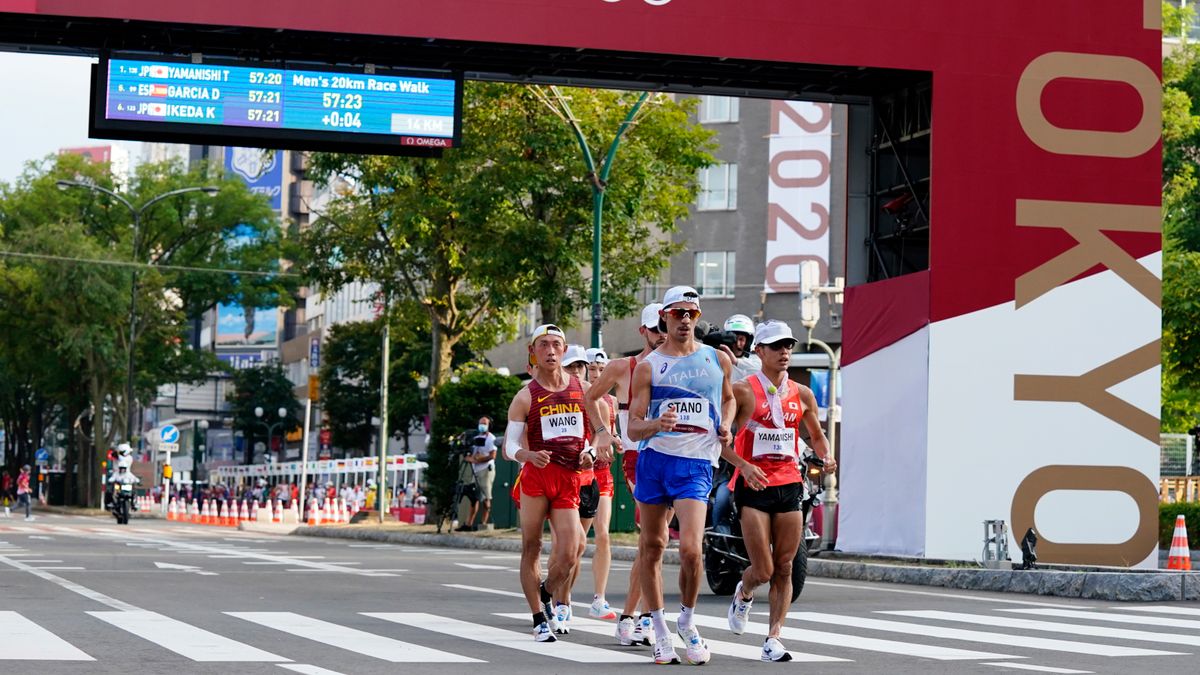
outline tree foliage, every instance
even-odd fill
[[[51,426],[62,432],[76,430],[66,463],[79,465],[80,501],[98,504],[99,462],[114,440],[138,435],[127,430],[125,390],[128,379],[131,301],[136,310],[134,390],[137,401],[148,402],[162,384],[199,381],[220,367],[211,353],[190,349],[192,318],[221,302],[273,307],[287,302],[299,279],[280,274],[279,260],[290,255],[275,216],[262,197],[251,194],[240,180],[222,178],[215,167],[174,164],[142,165],[125,185],[117,183],[106,164],[95,164],[69,153],[30,163],[13,184],[0,184],[0,316],[6,328],[0,340],[0,410],[13,459],[26,462]],[[168,191],[195,186],[219,187],[215,197],[196,192],[165,198],[142,210],[135,238],[133,213],[117,199],[87,188],[59,189],[58,180],[75,181],[114,191],[138,209]]]
[[[1200,184],[1197,179],[1196,165],[1200,158],[1200,51],[1184,37],[1163,60],[1163,307],[1162,429],[1166,432],[1185,432],[1200,421]],[[1184,36],[1195,15],[1190,6],[1180,8],[1163,2],[1164,35]]]
[[[303,411],[295,396],[293,384],[278,363],[236,370],[233,375],[234,390],[227,394],[227,399],[230,403],[234,429],[242,431],[245,441],[245,463],[254,463],[253,450],[256,441],[261,441],[266,445],[269,439],[278,441],[279,447],[283,447],[283,435],[303,426]],[[274,431],[269,430],[271,425],[281,422],[278,412],[281,408],[288,411],[280,426]],[[256,408],[261,408],[263,412],[262,418],[256,415]]]

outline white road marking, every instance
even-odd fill
[[[1127,656],[1159,656],[1169,654],[1162,651],[1084,642],[953,628],[923,624],[811,612],[789,612],[786,616],[790,619],[872,630],[923,636],[933,638],[965,641],[1033,649],[1110,657]]]
[[[1044,609],[1006,609],[1002,611],[1008,612],[1065,618],[1074,618],[1108,622],[1136,624],[1146,626],[1159,626],[1181,628],[1200,629],[1200,620],[1193,620],[1151,616],[1133,615],[1072,610]]]
[[[720,641],[705,637],[711,653],[756,661],[760,661],[762,652],[760,647],[738,643]],[[570,620],[571,630],[614,638],[614,623],[574,616]],[[789,650],[793,661],[815,663],[846,662],[846,659],[806,653]],[[529,621],[529,614],[513,613],[500,613],[495,616],[524,621]],[[674,634],[675,647],[679,649],[685,648],[684,641]]]
[[[304,638],[349,651],[395,663],[482,663],[479,660],[390,638],[289,612],[226,612],[228,615]]]
[[[786,626],[781,629],[780,637],[785,641],[790,640],[839,647],[942,660],[969,660],[1023,658],[993,653],[880,639],[805,629],[800,629]],[[722,630],[728,630],[727,617],[718,618],[696,614],[693,619],[697,625]],[[764,623],[748,622],[746,626],[746,632],[759,635],[766,635],[769,627]]]
[[[62,563],[62,560],[29,560],[27,559],[22,561],[29,564],[49,564]]]
[[[230,639],[200,628],[154,612],[138,610],[118,612],[87,612],[92,616],[197,662],[290,662],[291,660]]]
[[[363,613],[364,615],[412,627],[452,636],[462,640],[468,640],[580,663],[628,663],[647,664],[647,655],[607,650],[561,640],[555,643],[539,643],[534,641],[531,632],[518,632],[495,628],[487,625],[469,622],[423,613]]]
[[[344,675],[341,673],[313,665],[307,664],[276,664],[280,667],[307,675]]]
[[[33,569],[46,570],[57,571],[61,571],[84,570],[85,568],[81,566],[40,566]],[[34,562],[32,561],[26,561],[29,562]]]
[[[47,536],[35,535],[31,535],[27,538],[31,539],[42,540],[48,540],[52,541],[54,537]]]
[[[0,633],[3,637],[4,646],[0,651],[0,660],[91,661],[95,659],[49,631],[14,611],[0,611]]]
[[[464,563],[453,563],[458,566],[473,570],[483,570],[506,571],[517,571],[510,568],[502,566],[482,564]]]
[[[95,591],[39,568],[27,565],[23,561],[15,560],[8,556],[0,555],[0,563],[6,564],[17,569],[27,572],[58,585],[63,588],[115,609],[123,611],[139,611],[137,607]]]
[[[987,662],[980,665],[984,665],[1038,672],[1055,673],[1066,675],[1089,675],[1095,671],[1078,670],[1029,664],[1015,663]]]
[[[1167,606],[1126,607],[1125,606],[1113,607],[1124,611],[1128,611],[1169,614],[1192,616],[1200,616],[1200,608],[1191,608]]]
[[[1179,646],[1200,646],[1200,636],[1135,630],[1131,629],[1054,622],[1003,616],[980,615],[941,611],[903,611],[880,612],[886,614],[944,621],[955,621],[989,626],[1063,633],[1086,636],[1156,642]]]
[[[815,581],[809,580],[805,585],[822,586],[847,589],[862,590],[872,592],[885,592],[938,597],[981,602],[992,602],[997,603],[1069,608],[1074,606],[1065,604],[1013,599],[998,597],[991,597],[968,595],[949,592],[920,591],[905,589],[890,588],[883,584],[876,586]]]

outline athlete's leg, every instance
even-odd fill
[[[667,529],[670,516],[670,506],[666,504],[648,504],[638,502],[641,513],[641,526],[638,545],[638,555],[640,567],[637,571],[642,591],[644,606],[651,610],[664,609],[664,601],[661,575],[662,557],[667,545]]]
[[[612,502],[612,496],[600,496],[596,517],[592,523],[594,530],[594,551],[592,561],[592,565],[594,580],[594,594],[599,598],[604,600],[611,561],[611,553],[609,531]]]
[[[703,575],[702,552],[703,534],[707,512],[707,503],[694,499],[678,499],[674,503],[679,526],[679,548],[680,568],[679,583],[682,605],[691,608],[695,607],[699,592],[701,579]]]
[[[772,519],[770,514],[750,507],[744,507],[739,510],[744,544],[751,564],[747,567],[742,576],[742,595],[745,600],[753,599],[755,589],[771,580],[774,572],[774,562],[771,549]]]
[[[522,540],[520,575],[521,586],[532,613],[536,614],[542,611],[539,588],[541,582],[540,565],[543,526],[549,510],[549,500],[543,496],[533,496],[522,494],[519,511]]]
[[[803,535],[803,517],[801,511],[774,514],[771,523],[774,565],[769,594],[770,606],[770,631],[767,637],[779,637],[787,612],[790,608],[792,597],[792,568],[794,559]]]
[[[550,524],[552,535],[552,544],[545,587],[556,600],[568,598],[569,586],[578,551],[580,528],[577,508],[556,508],[550,510]]]

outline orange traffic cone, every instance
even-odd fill
[[[240,505],[238,517],[240,521],[246,521],[250,519],[249,510],[247,504],[244,500]]]
[[[301,523],[299,510],[298,505],[298,500],[294,499],[290,503],[290,516],[292,516],[288,519],[297,524]]]
[[[190,512],[190,521],[195,524],[199,524],[201,515],[197,499],[193,499],[191,503]]]
[[[281,500],[276,500],[273,504],[271,518],[271,522],[277,524],[281,524],[283,517],[283,508]]]
[[[1181,570],[1186,571],[1191,570],[1191,561],[1184,515],[1180,513],[1177,517],[1168,559],[1167,568],[1171,570]]]
[[[172,498],[169,503],[167,514],[167,520],[174,521],[178,520],[178,512],[176,499]]]
[[[219,504],[218,524],[222,526],[229,526],[230,524],[229,510],[227,506],[227,502],[223,501]]]
[[[215,524],[215,522],[217,515],[214,511],[212,500],[206,500],[202,508],[201,523],[204,524]]]

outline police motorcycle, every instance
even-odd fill
[[[716,481],[708,502],[708,525],[704,533],[703,548],[704,569],[709,588],[716,595],[728,596],[733,593],[745,570],[750,564],[742,534],[737,508],[730,495],[728,508],[716,508],[720,493],[728,482],[727,478],[723,481]],[[810,448],[806,448],[802,460],[803,474],[801,500],[801,508],[805,530],[792,565],[792,603],[800,596],[806,579],[808,555],[818,546],[820,537],[809,526],[809,517],[813,509],[819,502],[819,496],[823,491],[824,463]]]
[[[127,444],[123,443],[118,446],[114,471],[108,479],[109,489],[106,493],[109,509],[119,525],[128,524],[131,512],[135,509],[135,485],[141,481],[131,471],[133,461],[132,454],[132,448]]]

